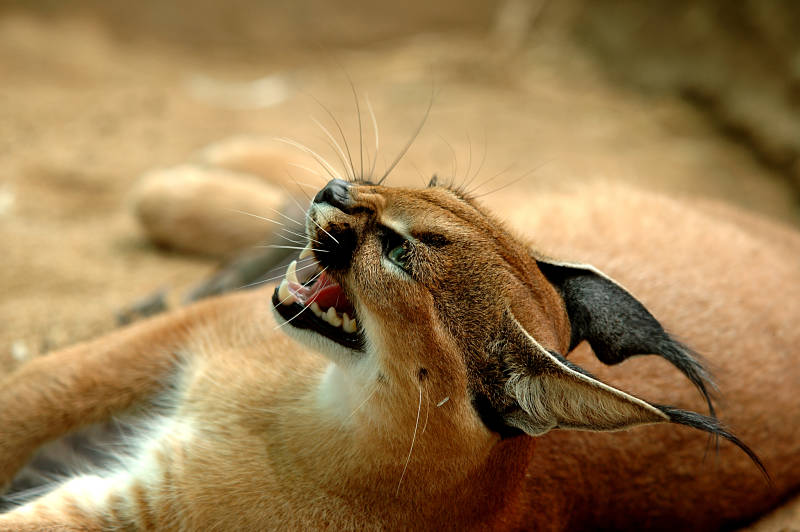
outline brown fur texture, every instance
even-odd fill
[[[76,479],[21,508],[0,516],[1,530],[96,530],[113,528],[262,530],[275,528],[560,530],[611,529],[715,529],[747,522],[777,505],[800,487],[797,421],[800,417],[797,318],[800,314],[800,235],[711,205],[691,208],[671,200],[616,188],[508,199],[503,215],[550,256],[593,263],[627,288],[675,335],[704,355],[714,370],[724,400],[718,402],[718,416],[761,457],[773,481],[769,485],[747,456],[725,440],[704,459],[708,437],[697,431],[666,424],[613,433],[555,430],[538,437],[520,435],[502,439],[486,427],[471,402],[476,391],[495,395],[508,370],[488,358],[507,310],[542,348],[567,355],[571,329],[559,294],[538,269],[529,247],[480,207],[443,188],[418,190],[360,185],[352,191],[358,213],[320,209],[318,223],[334,235],[353,230],[356,237],[351,260],[329,270],[355,304],[368,342],[364,353],[348,353],[295,331],[300,343],[286,335],[292,324],[277,326],[270,307],[272,287],[220,297],[133,326],[104,338],[32,361],[0,382],[0,482],[8,482],[37,447],[74,429],[158,401],[167,412],[144,431],[132,457],[119,471]],[[584,342],[568,358],[619,389],[651,401],[700,410],[703,403],[687,379],[658,358],[642,357],[610,369],[596,362]],[[386,267],[376,230],[382,225],[401,227],[422,243],[429,232],[446,237],[448,245],[416,247],[410,276]],[[313,239],[324,239],[320,230],[308,226]],[[314,345],[334,362],[304,344]]]

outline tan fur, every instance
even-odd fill
[[[434,313],[431,293],[382,266],[377,242],[362,246],[347,273],[336,274],[360,304],[358,313],[369,333],[368,356],[358,362],[326,358],[284,334],[292,325],[277,326],[271,308],[272,287],[226,296],[132,326],[110,336],[32,361],[0,382],[0,483],[8,482],[38,446],[76,428],[156,400],[174,405],[174,413],[152,423],[127,467],[110,475],[77,479],[25,507],[0,516],[0,530],[141,528],[165,530],[366,529],[467,529],[712,528],[755,518],[798,489],[800,484],[797,421],[800,417],[797,320],[800,315],[800,236],[738,215],[709,215],[662,198],[616,189],[507,199],[504,216],[549,255],[595,264],[632,291],[670,330],[710,360],[723,393],[719,416],[760,455],[774,481],[770,487],[740,449],[722,441],[719,454],[703,459],[706,435],[675,425],[649,426],[614,434],[558,431],[536,438],[523,435],[502,440],[483,425],[470,401],[471,376],[458,340],[478,334],[480,320],[497,320],[509,308],[527,333],[543,347],[564,353],[570,340],[562,301],[531,260],[529,247],[486,214],[445,191],[360,187],[355,197],[388,225],[444,232],[456,242],[447,255],[430,255],[431,275],[468,266],[482,275],[465,276],[446,288],[478,299],[464,301],[466,319],[452,331]],[[615,387],[652,401],[700,409],[702,403],[686,379],[657,359],[643,357],[610,369],[596,363],[583,343],[569,357]],[[371,231],[368,219],[330,210],[320,218],[326,225],[355,224],[362,235]]]

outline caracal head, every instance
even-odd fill
[[[480,430],[506,437],[524,433],[537,436],[551,429],[618,430],[641,424],[667,422],[686,424],[733,439],[713,418],[653,404],[607,385],[565,359],[565,355],[581,341],[587,340],[600,360],[611,365],[638,354],[659,354],[681,370],[708,399],[706,373],[687,348],[670,337],[656,319],[624,288],[591,266],[552,261],[533,251],[476,202],[456,190],[432,184],[424,189],[397,188],[333,179],[315,197],[305,217],[309,246],[273,294],[273,305],[282,329],[327,356],[344,371],[381,381],[414,396],[423,382],[431,396],[461,403],[473,416]]]

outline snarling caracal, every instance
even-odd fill
[[[800,237],[790,231],[741,216],[696,212],[671,201],[633,192],[610,200],[587,194],[542,196],[504,215],[538,242],[536,250],[507,230],[477,202],[448,187],[409,189],[333,180],[317,194],[306,215],[307,248],[277,286],[219,297],[29,362],[0,382],[0,484],[7,485],[43,444],[88,425],[123,415],[138,418],[117,457],[101,469],[78,474],[0,517],[0,530],[65,530],[470,529],[712,529],[746,522],[780,502],[800,486],[797,422],[800,417],[797,319],[800,315]],[[705,370],[686,345],[703,354],[715,370],[723,399],[716,419],[660,403],[703,408],[711,387]],[[549,259],[541,252],[563,250],[606,269]],[[609,369],[594,363],[596,377],[576,364],[593,364],[592,354],[610,366],[638,354],[655,354]],[[723,436],[717,451],[702,431]]]

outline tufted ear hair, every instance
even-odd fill
[[[709,391],[714,386],[708,373],[688,347],[671,337],[649,311],[624,288],[605,274],[590,265],[565,263],[536,258],[541,271],[562,296],[571,326],[570,350],[583,340],[587,340],[597,357],[604,363],[610,365],[619,363],[635,355],[654,354],[666,359],[683,373],[698,389],[705,398],[711,415],[716,415]]]
[[[543,348],[508,311],[509,317],[514,326],[506,332],[508,350],[504,361],[509,377],[505,384],[506,392],[515,404],[505,410],[503,417],[506,424],[533,436],[541,435],[554,428],[597,431],[614,431],[627,429],[638,425],[658,423],[673,423],[689,426],[729,440],[745,452],[769,479],[765,468],[753,451],[727,430],[714,418],[667,406],[650,403],[604,383],[557,353]]]

